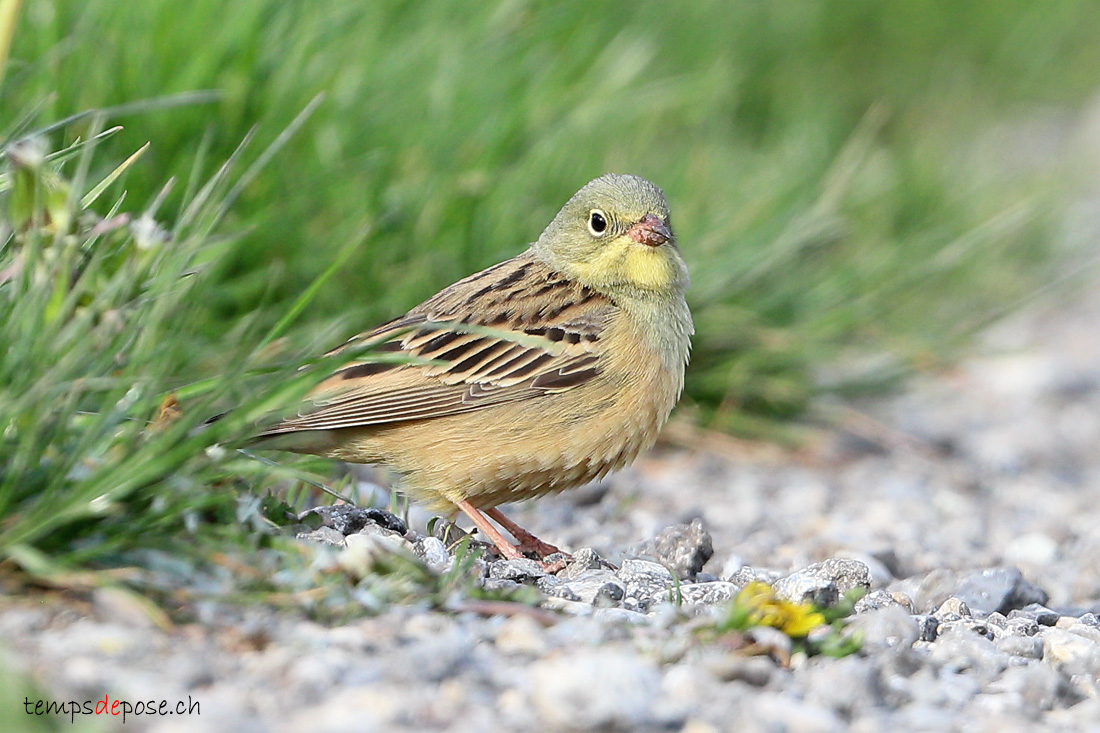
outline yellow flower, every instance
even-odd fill
[[[799,604],[778,598],[771,584],[757,581],[750,583],[738,594],[735,606],[745,610],[751,626],[769,626],[779,629],[792,638],[802,638],[818,627],[825,624],[825,617],[809,602]]]

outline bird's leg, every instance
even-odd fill
[[[519,542],[519,550],[534,552],[540,559],[556,553],[560,553],[568,557],[568,553],[565,553],[558,548],[541,540],[508,518],[498,509],[494,507],[486,510],[486,514],[503,527]]]
[[[524,557],[520,550],[507,541],[503,536],[488,520],[481,512],[466,500],[462,500],[455,503],[458,508],[470,518],[478,529],[490,539],[500,552],[505,559],[520,559]],[[496,510],[488,510],[492,512]]]

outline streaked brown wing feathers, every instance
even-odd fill
[[[311,406],[301,415],[274,426],[266,435],[305,430],[322,430],[366,426],[452,415],[571,389],[600,374],[600,338],[614,307],[605,298],[559,276],[527,253],[458,282],[403,316],[353,339],[341,349],[394,335],[379,348],[432,363],[404,364],[371,362],[352,364],[338,371],[314,391]],[[481,331],[462,330],[466,324],[515,333],[520,343]]]

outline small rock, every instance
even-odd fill
[[[854,606],[854,612],[858,614],[893,606],[904,608],[909,614],[913,612],[912,600],[902,593],[890,593],[884,590],[872,590],[856,602]]]
[[[996,631],[982,620],[967,617],[963,618],[948,615],[940,618],[939,634],[945,634],[953,630],[964,630],[972,632],[991,641],[996,638]]]
[[[934,642],[938,636],[940,623],[938,618],[933,615],[922,615],[918,614],[913,616],[914,621],[917,623],[919,631],[919,640],[923,642]]]
[[[1037,710],[1048,710],[1053,707],[1064,684],[1062,676],[1050,667],[1042,664],[1030,664],[1023,666],[1013,666],[1006,669],[1002,675],[991,683],[987,688],[988,692],[1015,694],[1026,704]]]
[[[718,605],[726,602],[733,598],[741,589],[738,585],[725,581],[712,581],[689,584],[680,586],[680,597],[684,605]]]
[[[739,564],[737,571],[730,573],[723,573],[723,578],[727,581],[741,588],[752,582],[761,581],[771,583],[776,582],[780,575],[776,573],[765,570],[753,568]]]
[[[1066,627],[1066,630],[1085,638],[1100,646],[1100,628],[1086,625],[1077,621]]]
[[[300,531],[295,535],[296,539],[337,546],[344,546],[345,542],[345,535],[331,527],[323,526],[316,529],[307,531]]]
[[[916,617],[911,616],[900,605],[891,605],[858,614],[851,621],[852,628],[862,631],[865,646],[869,648],[877,647],[892,648],[909,648],[922,636],[921,627]]]
[[[870,589],[870,574],[866,565],[860,561],[845,559],[831,559],[820,563],[816,563],[775,582],[774,586],[777,596],[796,602],[809,601],[820,607],[829,607],[836,604],[841,594],[856,588]]]
[[[538,562],[527,558],[512,559],[496,561],[489,564],[489,578],[500,580],[510,580],[521,583],[535,580],[548,574]]]
[[[768,626],[756,626],[744,631],[744,639],[751,644],[758,646],[763,651],[780,659],[789,659],[793,643],[791,638],[779,629]]]
[[[995,611],[1005,614],[1014,609],[1022,608],[1031,603],[1046,603],[1048,599],[1046,592],[1026,580],[1018,569],[1010,567],[989,569],[966,576],[959,582],[954,594],[967,603],[973,612],[984,616]]]
[[[1034,636],[1040,632],[1040,626],[1034,621],[1027,618],[1010,618],[1006,620],[1005,631],[1006,635],[1021,636]]]
[[[424,560],[426,564],[436,570],[441,570],[447,566],[450,561],[450,557],[443,542],[437,538],[428,536],[430,537],[421,537],[413,544],[413,551]]]
[[[591,548],[582,548],[572,554],[572,558],[564,568],[556,574],[558,578],[565,580],[571,580],[575,579],[588,570],[597,569],[608,569],[607,565],[597,553]]]
[[[487,591],[504,592],[509,593],[518,591],[524,586],[520,583],[511,579],[486,577],[481,579],[480,584],[482,589]]]
[[[954,571],[946,569],[935,569],[928,573],[921,582],[914,595],[914,600],[918,611],[925,613],[940,606],[945,600],[953,595],[958,583],[958,576]]]
[[[541,607],[554,611],[558,611],[573,616],[591,616],[594,610],[591,604],[558,596],[551,596],[542,600]]]
[[[473,650],[477,640],[470,631],[457,624],[449,623],[433,633],[414,639],[402,647],[400,654],[396,654],[386,660],[388,679],[404,679],[437,683],[458,673],[473,660]]]
[[[400,535],[406,534],[408,529],[404,521],[392,513],[377,508],[361,508],[346,504],[328,506],[318,507],[306,511],[299,515],[298,520],[304,522],[310,521],[310,514],[319,517],[323,527],[330,527],[345,535],[357,534],[370,524]]]
[[[936,642],[931,648],[931,658],[953,672],[969,672],[978,684],[985,684],[993,679],[1009,665],[1009,655],[996,648],[990,640],[962,626],[955,626],[941,630]]]
[[[766,656],[746,656],[723,652],[716,652],[704,656],[701,661],[701,666],[716,678],[725,682],[738,681],[757,687],[763,687],[770,682],[776,670],[776,664]]]
[[[1069,683],[1072,689],[1083,699],[1100,699],[1100,685],[1098,685],[1096,676],[1091,674],[1075,674],[1070,677]]]
[[[547,575],[536,579],[536,586],[539,591],[547,595],[556,597],[572,601],[581,601],[580,597],[564,582],[558,578],[552,575]]]
[[[411,545],[401,537],[367,534],[361,533],[347,536],[345,540],[346,548],[337,555],[337,563],[354,577],[363,578],[370,574],[379,558],[385,555],[404,554],[411,549]],[[415,558],[409,552],[408,557],[416,563]]]
[[[1078,618],[1078,622],[1087,626],[1100,628],[1100,618],[1094,613],[1089,612],[1084,614]]]
[[[1043,661],[1051,665],[1065,675],[1083,674],[1100,675],[1100,646],[1090,640],[1064,629],[1052,628],[1043,633],[1042,638],[1044,646]]]
[[[786,693],[761,691],[751,699],[742,719],[747,723],[754,721],[766,721],[768,725],[755,728],[758,730],[795,731],[801,733],[840,733],[850,728],[840,717],[819,705],[800,700]],[[751,726],[743,725],[736,728],[740,730],[752,730]]]
[[[593,618],[615,624],[648,625],[652,623],[651,618],[643,613],[623,608],[603,607],[597,607],[592,614]]]
[[[1044,643],[1042,639],[1036,636],[1022,636],[1006,634],[995,640],[995,646],[1001,651],[1013,656],[1030,659],[1042,659],[1044,651]]]
[[[1007,614],[1008,619],[1012,619],[1021,618],[1033,620],[1038,624],[1044,626],[1053,626],[1058,622],[1060,615],[1050,609],[1039,603],[1031,603],[1022,608],[1010,610]]]
[[[617,575],[624,585],[626,597],[633,600],[637,606],[637,610],[644,612],[653,604],[670,598],[670,590],[675,583],[670,571],[662,565],[647,560],[628,559],[623,562]]]
[[[530,616],[525,614],[517,614],[505,620],[497,631],[495,642],[497,650],[504,654],[525,655],[534,657],[544,655],[548,648],[545,630],[541,625]]]
[[[673,525],[663,530],[656,538],[640,543],[627,551],[626,556],[633,558],[652,559],[663,565],[682,581],[689,581],[693,580],[713,554],[712,538],[704,528],[701,519],[695,519],[689,524]]]
[[[933,614],[942,621],[964,618],[972,618],[972,613],[967,603],[961,599],[956,597],[950,597],[943,602],[936,610]]]
[[[806,691],[806,699],[846,717],[862,707],[873,707],[881,704],[882,688],[879,671],[865,660],[857,656],[849,656],[826,663],[807,665],[801,674]]]
[[[567,581],[561,584],[560,588],[568,592],[575,599],[585,603],[596,604],[598,598],[602,596],[605,600],[615,600],[615,605],[626,596],[626,587],[621,579],[610,571],[602,569],[592,569],[584,572],[572,580]],[[560,595],[556,587],[554,595]]]
[[[537,661],[530,666],[531,701],[550,729],[583,730],[632,730],[655,725],[654,705],[660,691],[661,677],[654,663],[636,655],[605,649],[593,651],[583,650]]]

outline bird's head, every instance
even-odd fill
[[[688,283],[687,269],[679,253],[671,226],[668,204],[661,189],[645,179],[630,175],[607,174],[588,183],[570,199],[544,231],[534,246],[536,254],[556,270],[597,291],[612,295],[628,292],[666,296],[683,293]]]

